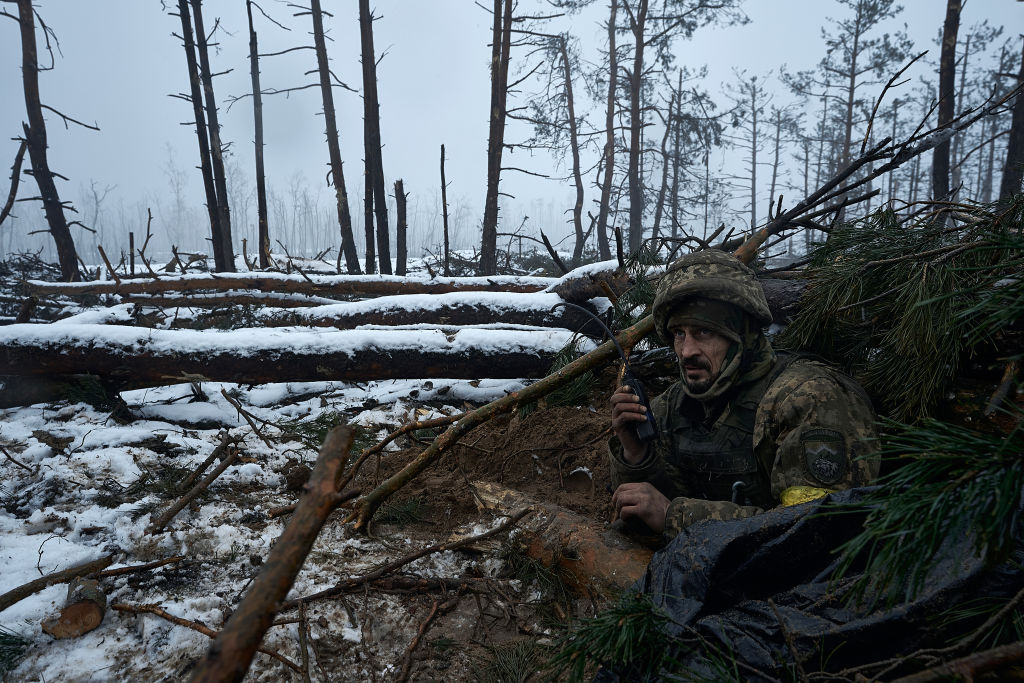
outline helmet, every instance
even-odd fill
[[[761,284],[757,281],[753,271],[734,256],[719,250],[704,250],[683,256],[670,265],[658,284],[653,309],[656,330],[665,339],[672,339],[666,327],[673,307],[690,297],[702,297],[722,301],[737,306],[763,326],[771,323],[772,317]]]

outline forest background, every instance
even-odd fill
[[[725,9],[693,12],[694,22],[672,26],[654,21],[658,3],[652,4],[643,80],[639,171],[643,233],[705,235],[722,223],[739,230],[761,223],[780,194],[796,200],[833,172],[863,139],[872,108],[885,81],[915,55],[930,50],[904,74],[877,112],[872,137],[907,137],[924,118],[935,124],[940,39],[946,2],[914,2],[905,8],[885,0],[829,2],[724,3]],[[42,103],[101,129],[92,132],[47,112],[51,167],[69,180],[57,182],[61,197],[79,211],[73,217],[96,232],[71,228],[82,260],[97,263],[97,245],[114,254],[126,249],[129,230],[141,236],[151,209],[154,232],[150,252],[208,251],[209,228],[189,103],[168,96],[189,90],[174,3],[142,3],[39,5],[40,15],[54,31],[55,68],[41,73]],[[402,177],[409,198],[410,256],[438,251],[441,240],[440,145],[445,144],[452,249],[479,248],[486,183],[492,8],[465,2],[381,2],[373,6],[383,163],[392,235],[395,231],[393,181]],[[541,229],[567,252],[573,247],[571,158],[565,124],[564,84],[555,53],[534,36],[515,33],[510,54],[509,97],[499,231],[537,238]],[[319,90],[312,88],[263,98],[271,249],[309,255],[339,246]],[[513,29],[565,37],[570,56],[585,198],[582,214],[587,249],[596,253],[608,76],[608,2],[521,2],[514,9]],[[206,3],[236,255],[246,238],[251,255],[257,245],[252,110],[245,3]],[[1016,86],[1024,4],[1007,0],[963,3],[957,49],[956,113]],[[332,72],[351,89],[334,87],[356,249],[364,254],[362,104],[358,3],[327,3],[325,21]],[[1009,111],[968,129],[952,141],[951,184],[961,197],[987,201],[997,197],[1010,119]],[[615,172],[612,177],[608,224],[629,231],[630,82],[636,42],[621,4],[616,39],[619,63],[615,111]],[[9,39],[0,42],[0,89],[7,104],[0,111],[0,158],[14,159],[23,117],[18,27],[7,21]],[[309,15],[290,3],[266,2],[253,14],[262,55],[311,44]],[[3,253],[32,250],[53,261],[54,247],[37,202],[20,202],[0,236]],[[263,90],[283,90],[316,82],[314,51],[303,49],[260,59]],[[886,201],[930,197],[930,154],[883,178],[879,197],[850,210],[860,215]],[[859,42],[852,96],[848,75],[853,37]],[[19,198],[37,195],[30,178],[24,178]],[[49,65],[40,32],[40,64]],[[647,3],[627,3],[633,13]]]

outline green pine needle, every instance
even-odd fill
[[[881,481],[881,487],[856,505],[838,507],[834,512],[868,511],[862,532],[841,547],[840,577],[857,565],[864,564],[862,575],[851,585],[848,597],[854,601],[881,601],[890,605],[899,600],[912,600],[924,586],[929,572],[953,539],[971,539],[968,552],[992,565],[1006,558],[1014,547],[1019,530],[1022,491],[1024,487],[1024,414],[1018,410],[1011,416],[1017,423],[1009,435],[986,433],[930,419],[916,425],[888,422],[891,434],[883,440],[882,458],[898,459],[905,463]]]

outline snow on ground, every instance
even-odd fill
[[[181,564],[104,580],[108,603],[157,604],[172,614],[219,629],[241,597],[287,520],[266,518],[268,509],[294,501],[295,495],[286,493],[284,471],[295,461],[313,465],[316,448],[295,439],[270,449],[222,395],[222,388],[252,414],[262,430],[275,437],[332,412],[366,428],[369,444],[413,416],[424,419],[463,411],[462,402],[484,403],[524,387],[521,381],[406,380],[349,384],[338,382],[293,382],[250,387],[204,382],[199,396],[188,383],[123,393],[135,421],[118,425],[107,413],[83,404],[36,405],[0,411],[0,444],[10,456],[0,460],[0,595],[44,574],[110,555],[116,566],[133,565],[181,554],[187,557]],[[151,615],[133,615],[108,609],[102,626],[81,638],[58,641],[40,632],[40,621],[60,608],[67,588],[56,584],[0,612],[0,625],[26,638],[29,644],[23,662],[5,678],[12,681],[177,680],[209,646],[207,637]],[[388,674],[417,628],[393,596],[379,595],[358,611],[332,600],[310,608],[312,638],[322,646],[337,649],[337,642],[387,644],[393,651],[381,650],[335,680],[363,680]],[[340,578],[368,571],[384,558],[401,556],[417,546],[410,540],[385,542],[357,534],[339,523],[324,528],[292,590],[293,597],[330,587]],[[154,516],[179,496],[168,491],[212,453],[222,429],[242,438],[242,455],[197,502],[181,511],[161,534],[146,531]],[[477,559],[448,551],[419,561],[415,569],[426,576],[459,576]],[[297,633],[295,624],[271,629],[264,644],[297,662]],[[286,669],[259,654],[247,680],[289,680]],[[496,571],[495,563],[480,561],[474,571],[483,576]]]

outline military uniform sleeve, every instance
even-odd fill
[[[610,479],[613,489],[624,483],[639,482],[649,482],[656,484],[664,479],[666,457],[668,452],[667,429],[667,402],[664,393],[652,400],[651,405],[659,435],[648,447],[647,455],[637,464],[627,463],[623,457],[623,449],[618,437],[612,436],[608,442]],[[662,491],[666,496],[670,496],[669,492]]]
[[[681,531],[695,523],[706,520],[730,520],[748,517],[764,512],[760,507],[752,506],[744,506],[728,501],[711,501],[697,498],[677,497],[672,500],[666,513],[664,533],[666,539],[671,539],[678,535]]]
[[[772,498],[778,504],[784,491],[795,486],[810,487],[832,491],[865,485],[877,478],[879,465],[877,454],[878,445],[874,414],[866,394],[850,379],[819,363],[808,361],[797,361],[772,384],[758,408],[754,437],[755,452],[768,471]]]

